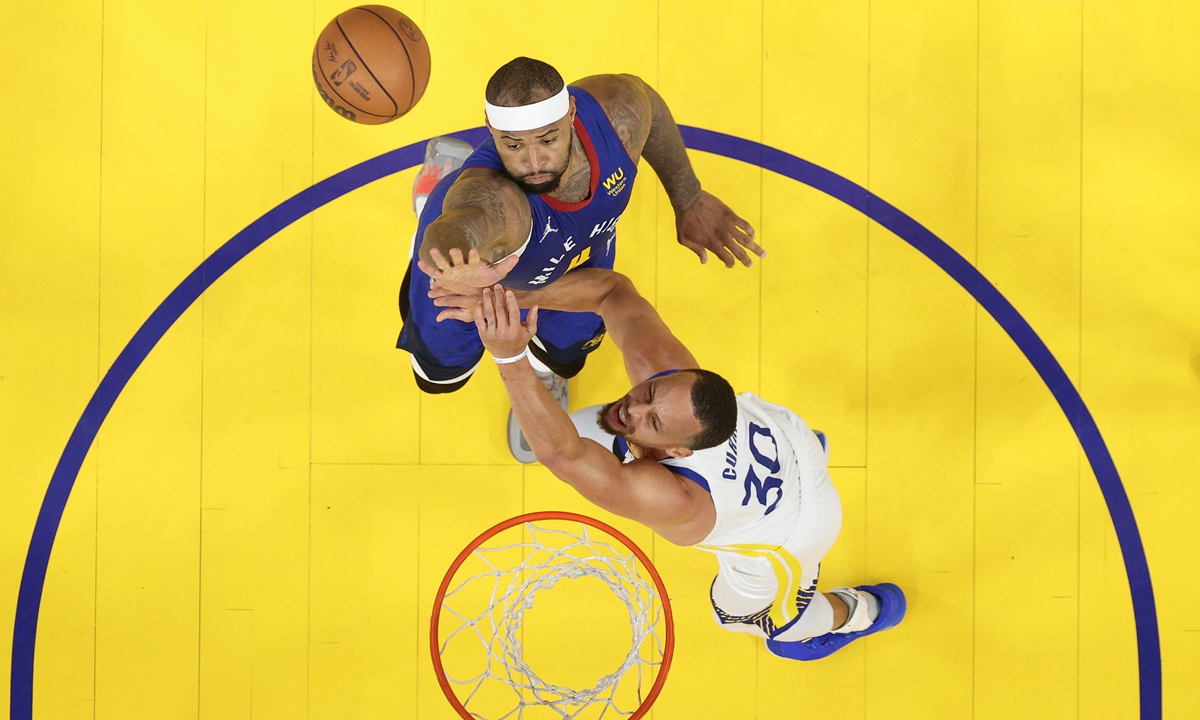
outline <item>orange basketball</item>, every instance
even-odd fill
[[[320,34],[314,49],[312,66],[314,79],[319,95],[338,114],[361,124],[379,124],[391,121],[405,114],[418,102],[427,86],[430,72],[429,48],[421,30],[404,14],[386,6],[366,5],[350,9],[338,15]]]

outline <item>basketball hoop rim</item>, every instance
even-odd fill
[[[639,720],[648,712],[662,690],[672,661],[675,641],[672,609],[665,585],[649,557],[628,537],[608,524],[594,518],[576,513],[557,511],[542,511],[519,515],[496,524],[479,535],[460,552],[448,569],[439,587],[434,601],[430,626],[430,655],[440,687],[449,702],[464,720],[477,720],[465,708],[454,693],[446,676],[441,660],[438,639],[440,610],[450,583],[459,568],[484,542],[503,531],[528,522],[550,520],[562,520],[582,523],[600,529],[616,538],[638,558],[651,576],[659,595],[666,626],[662,659],[658,674],[645,700],[629,720]]]

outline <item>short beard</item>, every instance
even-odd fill
[[[536,184],[527,183],[522,179],[516,179],[515,181],[525,194],[530,195],[538,195],[551,193],[558,189],[563,175],[560,173],[548,181]]]

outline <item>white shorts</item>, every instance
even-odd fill
[[[714,618],[724,629],[782,641],[802,640],[829,632],[833,626],[833,610],[827,599],[816,590],[821,562],[834,543],[840,531],[842,516],[840,499],[825,466],[817,475],[811,497],[813,503],[812,522],[800,528],[775,553],[787,556],[801,569],[793,575],[791,587],[781,587],[780,563],[761,557],[751,557],[730,553],[717,553],[719,569],[711,589]]]

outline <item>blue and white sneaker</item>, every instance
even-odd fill
[[[857,586],[857,590],[870,593],[880,600],[879,614],[869,627],[858,632],[838,633],[831,632],[806,640],[785,642],[770,640],[765,641],[769,651],[776,656],[788,659],[807,661],[820,659],[832,654],[846,645],[862,637],[894,627],[900,623],[905,616],[907,607],[905,595],[899,587],[890,583],[882,583],[878,585],[869,585]]]

